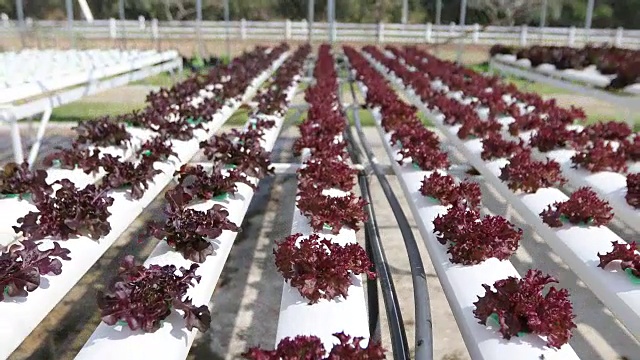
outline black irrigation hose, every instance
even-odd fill
[[[358,180],[362,196],[367,202],[365,209],[369,218],[365,224],[365,235],[367,242],[367,252],[373,260],[380,283],[386,310],[394,360],[411,359],[403,320],[393,280],[382,244],[378,226],[373,205],[373,199],[369,190],[369,183],[366,175],[364,171],[360,171],[358,175]],[[361,163],[361,157],[360,150],[355,144],[355,140],[349,125],[345,132],[346,138],[350,148],[350,155],[355,162]],[[380,325],[378,321],[375,330],[379,337]],[[374,292],[377,294],[377,286],[375,290],[368,288],[368,294]],[[371,310],[372,301],[377,301],[377,295],[376,300],[370,299],[368,303]]]
[[[429,295],[424,267],[417,244],[408,220],[384,173],[380,168],[376,158],[363,132],[358,110],[359,106],[352,107],[357,131],[362,147],[392,209],[403,238],[409,259],[413,283],[416,326],[415,333],[415,358],[419,360],[428,360],[433,359],[433,349],[432,326]],[[354,103],[357,104],[352,77],[349,78],[350,89]]]

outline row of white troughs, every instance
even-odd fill
[[[252,99],[262,85],[291,55],[289,51],[285,51],[270,64],[264,64],[262,70],[238,98],[212,99],[210,92],[222,89],[221,84],[207,84],[200,90],[185,95],[197,107],[208,101],[223,101],[224,105],[209,121],[202,123],[203,128],[194,130],[195,137],[186,141],[171,139],[172,149],[178,156],[171,155],[164,161],[153,162],[153,167],[162,172],[154,176],[142,198],[134,200],[121,191],[109,191],[108,195],[115,200],[109,208],[111,214],[108,219],[111,226],[109,234],[96,241],[84,236],[62,241],[47,238],[41,241],[40,249],[50,248],[57,243],[70,250],[71,260],[63,261],[61,275],[43,274],[40,286],[30,291],[26,297],[6,298],[0,305],[0,358],[8,357],[125,230],[132,222],[174,178],[174,173],[189,161],[199,150],[199,143],[211,138],[231,115],[244,103]],[[164,358],[185,358],[194,339],[197,330],[187,331],[177,310],[173,309],[172,313],[161,328],[154,332],[131,331],[126,325],[117,324],[113,326],[101,324],[78,355],[79,358],[141,358],[149,355]],[[216,242],[216,252],[201,263],[197,273],[201,278],[200,282],[189,289],[188,294],[194,304],[207,304],[237,233],[225,230]],[[254,191],[251,187],[238,182],[238,192],[224,200],[209,200],[189,207],[197,210],[205,210],[217,204],[225,206],[229,214],[228,218],[237,224],[241,224]],[[12,235],[10,229],[12,225],[17,225],[16,220],[35,208],[29,201],[16,198],[5,198],[0,200],[0,207],[4,214],[11,214],[2,218],[2,241],[3,245],[19,243],[21,239]],[[117,155],[135,162],[139,161],[134,154],[143,142],[157,135],[152,130],[127,127],[132,139],[126,148],[100,147],[101,152]],[[172,249],[166,242],[161,241],[143,265],[173,265],[188,268],[194,263]],[[103,170],[94,175],[87,175],[80,169],[66,170],[53,167],[47,170],[49,183],[61,179],[69,179],[81,188],[99,181],[104,175]],[[261,143],[266,152],[271,150],[282,127],[284,112],[269,117],[276,124],[264,133]],[[287,96],[287,103],[291,100],[297,87],[298,77],[292,77]],[[249,121],[254,121],[264,115],[255,112]],[[274,49],[260,50],[267,54]],[[255,184],[257,179],[249,178]]]
[[[158,52],[154,50],[96,50],[26,50],[16,53],[0,53],[0,103],[5,104],[37,96],[87,82],[95,81],[171,60],[179,57],[176,51]]]
[[[382,52],[370,48],[365,51],[365,58],[392,83],[400,87],[418,109],[428,115],[430,120],[467,160],[523,217],[528,224],[532,225],[556,253],[615,315],[635,337],[640,339],[640,285],[613,263],[603,269],[598,267],[601,255],[611,252],[615,243],[626,244],[624,240],[604,226],[564,224],[560,227],[551,227],[544,223],[539,214],[549,206],[569,198],[556,187],[543,187],[532,193],[511,190],[501,176],[502,169],[510,163],[510,156],[485,161],[481,157],[484,139],[482,133],[476,138],[462,138],[457,135],[462,125],[447,125],[444,114],[429,104],[433,99],[419,95],[421,91],[406,84],[413,77],[425,77],[427,86],[448,92],[447,97],[458,102],[460,106],[478,106],[477,113],[487,115],[487,109],[474,104],[472,97],[464,92],[464,85],[448,83],[446,78],[415,67],[420,65],[401,51]],[[410,164],[400,165],[394,163],[394,167],[406,194],[430,255],[471,355],[475,359],[513,358],[518,359],[538,358],[542,354],[545,359],[570,359],[578,357],[567,343],[557,350],[542,347],[542,338],[529,334],[516,341],[504,341],[495,330],[478,323],[478,319],[473,316],[474,302],[486,292],[482,284],[492,285],[495,281],[509,277],[521,278],[509,261],[492,258],[474,265],[461,266],[450,261],[444,247],[435,239],[433,219],[447,212],[447,208],[433,203],[419,193],[420,183],[425,176],[429,177],[433,172],[413,169]],[[638,230],[640,225],[640,213],[624,201],[626,186],[623,179],[625,175],[606,171],[592,174],[582,170],[572,168],[569,159],[576,151],[561,149],[545,154],[560,163],[562,173],[573,186],[589,186],[610,202],[616,216]],[[398,160],[398,146],[389,144],[390,134],[385,134],[380,126],[381,114],[377,109],[375,114],[391,160]],[[497,120],[503,126],[500,132],[505,139],[514,139],[506,129],[513,118],[504,117]],[[462,70],[451,63],[441,62],[443,73],[455,73]],[[527,141],[536,130],[522,131],[516,139],[523,139],[526,148]],[[380,60],[407,71],[404,77],[383,64]],[[429,56],[419,60],[423,62],[440,61]],[[546,155],[534,150],[533,157],[541,159]],[[637,163],[630,163],[630,169],[637,168]],[[446,170],[437,169],[437,173],[446,174]],[[533,110],[522,104],[523,109]],[[619,186],[614,191],[611,186]],[[629,242],[638,239],[625,239]]]

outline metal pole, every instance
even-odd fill
[[[460,15],[460,25],[461,29],[464,34],[464,27],[466,18],[466,14],[467,0],[461,0]],[[461,63],[462,53],[464,49],[464,36],[463,36],[459,38],[459,44],[456,58],[456,62],[459,64]]]
[[[121,23],[121,32],[123,48],[127,50],[127,38],[126,34],[125,17],[125,0],[119,0],[119,15]]]
[[[593,10],[594,10],[595,0],[588,0],[587,10],[585,22],[585,26],[586,42],[590,42],[589,41],[590,36],[589,35],[592,24]]]
[[[312,41],[313,33],[314,13],[314,0],[308,0],[308,20],[307,18],[308,24],[308,42],[311,43]]]
[[[436,11],[435,24],[437,25],[435,30],[435,41],[436,45],[435,48],[435,52],[436,56],[438,55],[439,51],[439,45],[438,47],[439,41],[439,29],[437,29],[438,26],[441,25],[442,5],[442,0],[437,0],[436,3]]]
[[[335,16],[335,0],[328,0],[328,18],[330,26],[329,27],[329,40],[332,45],[335,40],[334,38]]]
[[[231,58],[230,50],[230,46],[229,15],[229,0],[225,0],[224,3],[224,19],[225,23],[226,43],[226,55],[228,60],[232,59]]]
[[[196,0],[196,26],[197,34],[196,32],[197,42],[197,54],[200,59],[203,55],[202,50],[201,28],[202,18],[202,0]]]
[[[18,29],[22,48],[26,47],[24,30],[25,32],[25,23],[24,12],[23,1],[21,0],[16,0],[16,10],[18,22]]]
[[[548,4],[548,0],[543,0],[541,11],[540,20],[540,42],[542,42],[544,29],[546,26],[547,10]]]
[[[66,0],[67,23],[67,29],[69,34],[70,46],[71,48],[75,48],[75,38],[73,28],[73,21],[74,17],[73,10],[73,0]]]
[[[401,20],[402,24],[406,24],[408,21],[408,0],[403,0],[402,7],[402,16]]]

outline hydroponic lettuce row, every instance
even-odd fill
[[[515,155],[509,159],[509,163],[502,168],[499,178],[506,183],[511,190],[516,191],[520,190],[526,193],[535,193],[538,189],[557,186],[565,183],[566,179],[561,175],[560,166],[557,162],[547,159],[547,162],[533,160],[529,151],[523,151]]]
[[[516,55],[517,59],[529,59],[533,68],[545,63],[554,65],[558,70],[573,69],[580,70],[593,64],[603,75],[616,75],[607,86],[608,89],[620,89],[640,81],[640,51],[627,49],[607,45],[599,46],[587,45],[580,49],[567,46],[543,46],[537,45],[529,47],[519,48],[501,45],[494,45],[490,50],[491,57],[497,54],[509,54]]]
[[[525,276],[521,279],[510,277],[506,279],[496,281],[492,286],[483,284],[486,293],[475,302],[474,314],[481,324],[486,325],[490,316],[497,315],[501,333],[506,340],[522,332],[545,336],[549,346],[559,348],[568,342],[572,335],[572,329],[576,327],[573,321],[573,310],[568,291],[564,289],[559,290],[552,285],[544,295],[543,290],[547,284],[557,283],[556,279],[537,270],[528,270]]]
[[[224,230],[237,232],[241,229],[228,219],[229,213],[222,205],[216,204],[206,212],[186,208],[193,197],[185,192],[183,186],[177,186],[165,194],[166,204],[164,210],[166,218],[164,223],[151,222],[148,227],[143,237],[150,235],[160,240],[166,241],[168,245],[176,251],[182,254],[184,258],[201,264],[209,255],[214,255],[214,247],[210,240],[218,238]]]
[[[523,232],[501,216],[487,216],[480,218],[479,212],[460,206],[454,206],[448,210],[447,214],[436,217],[433,223],[437,239],[442,245],[449,244],[447,253],[451,254],[451,262],[466,265],[478,264],[490,258],[496,258],[500,260],[508,259],[517,249]]]
[[[188,270],[182,267],[178,269],[173,265],[151,265],[147,267],[140,265],[136,265],[133,256],[127,255],[123,261],[117,275],[105,291],[99,291],[97,295],[98,304],[102,319],[106,324],[114,326],[119,321],[125,321],[131,330],[141,330],[145,332],[154,332],[162,326],[162,321],[167,318],[173,309],[181,310],[188,330],[196,328],[204,333],[210,327],[211,317],[208,307],[204,305],[199,306],[193,305],[190,298],[186,296],[187,290],[200,280],[201,276],[195,275],[198,265],[193,263]]]
[[[289,281],[290,285],[298,290],[301,296],[309,300],[309,304],[317,303],[321,299],[331,300],[340,297],[346,298],[348,294],[348,289],[353,282],[352,275],[364,274],[370,279],[375,279],[376,275],[371,270],[373,266],[363,248],[356,243],[348,244],[344,246],[333,242],[316,234],[300,239],[303,235],[299,233],[288,236],[282,241],[277,243],[277,248],[274,252],[276,267],[285,280]]]
[[[0,301],[2,301],[7,297],[27,296],[29,291],[30,293],[39,287],[42,275],[59,275],[62,271],[62,264],[61,260],[70,260],[69,254],[69,250],[61,247],[59,243],[54,242],[52,248],[45,250],[38,248],[42,244],[29,240],[24,240],[17,244],[12,244],[0,254]]]
[[[586,187],[582,187],[572,193],[569,199],[563,202],[556,202],[552,205],[549,205],[540,215],[544,222],[551,227],[563,227],[563,221],[576,225],[580,224],[598,226],[602,226],[607,225],[614,215],[607,201],[601,200],[594,191]]]
[[[255,98],[258,104],[253,114],[270,115],[275,115],[284,116],[284,110],[288,107],[287,96],[288,90],[293,81],[297,80],[302,69],[305,60],[311,51],[311,46],[308,44],[304,44],[295,52],[291,55],[286,64],[281,67],[275,75],[268,89],[260,92]]]
[[[219,164],[212,167],[211,171],[205,171],[201,165],[193,166],[184,164],[174,175],[178,175],[178,182],[186,191],[190,196],[196,199],[207,200],[217,197],[227,195],[234,195],[237,191],[237,187],[236,183],[243,183],[255,189],[257,188],[247,177],[247,175],[237,169],[225,169],[223,165]]]
[[[385,350],[380,343],[369,340],[367,346],[363,347],[360,343],[365,339],[361,337],[352,337],[341,332],[332,335],[339,339],[339,344],[335,344],[328,354],[319,337],[313,336],[299,335],[293,338],[287,337],[281,340],[278,344],[275,350],[264,350],[254,346],[241,355],[246,359],[255,360],[319,360],[323,359],[330,360],[376,360],[385,359]]]
[[[346,147],[342,134],[347,124],[345,116],[341,111],[337,96],[337,76],[333,60],[328,46],[322,46],[319,51],[318,58],[314,72],[316,83],[305,91],[305,98],[309,104],[307,117],[299,126],[301,136],[294,142],[294,153],[299,154],[306,148],[310,153],[298,175],[299,181],[297,207],[307,217],[314,231],[320,231],[328,226],[335,235],[344,227],[359,231],[359,223],[366,220],[365,201],[350,191],[355,183],[356,172],[350,169]],[[339,196],[327,195],[322,190],[339,189],[347,192]]]
[[[111,214],[107,208],[113,204],[114,199],[106,194],[106,190],[89,184],[83,189],[78,189],[69,179],[63,179],[53,183],[61,186],[52,196],[44,196],[33,198],[38,211],[32,211],[17,220],[19,226],[12,226],[16,233],[21,233],[29,240],[37,240],[49,237],[58,240],[67,240],[72,237],[81,236],[87,236],[94,240],[106,235],[111,231],[111,226],[107,220]]]
[[[493,315],[498,318],[503,336],[507,339],[521,331],[530,331],[547,337],[548,342],[551,346],[558,347],[567,342],[574,327],[572,310],[567,291],[551,288],[546,295],[542,294],[543,287],[554,279],[543,276],[538,270],[530,270],[522,281],[514,278],[499,281],[495,284],[496,292],[487,285],[483,285],[487,292],[476,304],[475,315],[484,326],[488,318]],[[476,263],[496,252],[505,258],[516,249],[522,231],[514,228],[504,219],[497,217],[486,217],[482,220],[477,212],[462,206],[453,206],[447,214],[433,221],[440,241],[454,240],[450,245],[451,250],[455,245],[468,243],[468,248],[459,248],[455,256],[472,263]],[[435,93],[429,82],[425,82],[398,62],[385,56],[375,48],[368,48],[367,51],[378,61],[382,63],[403,79],[406,84],[421,84],[422,86],[411,85],[422,99],[432,101]],[[369,90],[367,96],[377,90],[388,91],[378,84],[384,80],[373,80],[369,78],[382,78],[354,51],[346,47],[345,52],[349,56],[351,64],[357,69],[359,79],[365,82]],[[443,96],[438,98],[440,102],[439,110],[454,105]],[[529,188],[538,187],[540,181],[530,183]],[[524,152],[515,151],[514,157]],[[526,159],[530,161],[529,155],[525,151]],[[450,118],[445,113],[445,122]],[[450,114],[457,113],[451,109]],[[467,250],[466,254],[459,250]],[[462,115],[469,116],[468,112]]]
[[[43,191],[28,190],[37,210],[32,211],[19,219],[15,231],[23,234],[26,239],[21,242],[29,247],[21,253],[15,248],[11,248],[11,255],[4,255],[1,266],[4,281],[21,281],[27,291],[35,290],[38,286],[39,276],[34,267],[41,266],[40,274],[59,274],[59,268],[55,253],[61,259],[68,259],[68,250],[61,251],[57,241],[79,236],[86,236],[97,240],[111,231],[109,206],[113,204],[113,198],[108,195],[116,188],[132,186],[133,197],[140,197],[156,170],[152,166],[155,161],[166,161],[169,156],[175,155],[170,146],[170,139],[176,137],[173,124],[177,122],[182,129],[188,126],[191,130],[181,131],[186,139],[194,127],[191,120],[181,124],[180,112],[172,104],[181,104],[187,112],[186,105],[183,99],[188,98],[194,100],[190,106],[197,106],[197,97],[211,94],[202,92],[202,88],[215,89],[204,82],[215,84],[226,80],[219,77],[237,70],[239,74],[235,84],[248,83],[267,67],[286,50],[287,45],[274,48],[269,54],[262,54],[265,49],[257,49],[241,56],[234,63],[233,67],[221,72],[212,71],[204,76],[196,75],[184,82],[176,84],[170,89],[160,90],[161,95],[150,98],[151,102],[145,111],[121,115],[115,118],[101,118],[81,124],[76,128],[78,135],[69,148],[60,148],[45,158],[44,164],[70,170],[78,168],[88,173],[95,173],[103,166],[107,174],[100,187],[89,185],[83,189],[78,189],[66,178],[51,184],[60,187],[52,196],[42,196]],[[95,146],[128,146],[130,137],[123,126],[125,122],[158,130],[159,134],[146,142],[136,155],[140,158],[125,162],[120,158],[102,154]],[[15,189],[19,181],[33,179],[40,184],[41,173],[37,171],[28,176],[21,172],[15,173],[4,172],[6,185]],[[29,245],[35,240],[47,237],[54,239],[52,252],[40,251]],[[227,100],[223,97],[208,101],[221,108]],[[244,91],[246,87],[227,89],[225,93]],[[12,296],[23,296],[24,292],[10,290]],[[150,116],[144,121],[136,121],[143,113]],[[40,259],[41,263],[30,265]]]
[[[50,185],[46,182],[47,174],[45,170],[30,170],[27,161],[20,164],[9,162],[0,171],[0,194],[6,195],[11,194],[18,195],[21,199],[28,194],[33,194],[36,198],[49,195],[53,192]]]
[[[640,255],[638,252],[640,249],[635,241],[629,244],[612,242],[613,248],[609,253],[603,254],[598,254],[600,261],[598,266],[604,269],[610,263],[614,261],[620,261],[620,266],[623,271],[627,271],[640,280]]]
[[[443,205],[447,206],[451,205],[455,206],[462,205],[472,208],[479,208],[481,201],[481,193],[479,185],[465,180],[457,184],[452,176],[445,174],[443,175],[434,171],[431,175],[427,176],[423,179],[419,190],[422,195],[431,197],[437,200]]]

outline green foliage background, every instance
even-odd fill
[[[307,17],[307,0],[230,0],[230,14],[232,21],[244,18],[248,20],[273,20],[289,18],[296,21]],[[343,22],[400,22],[402,0],[336,0],[336,12],[337,20]],[[126,0],[126,18],[135,19],[140,15],[161,20],[193,20],[195,16],[195,0]],[[597,0],[593,20],[593,28],[612,28],[620,26],[631,29],[640,27],[640,0]],[[547,22],[548,26],[583,26],[586,10],[587,0],[547,0],[553,9]],[[37,19],[66,19],[64,0],[23,0],[25,8],[25,15]],[[419,23],[434,22],[436,0],[409,0],[410,14],[409,19],[410,23]],[[95,18],[102,19],[118,16],[118,0],[87,0]],[[221,20],[223,16],[223,0],[203,0],[203,19],[208,20]],[[442,23],[457,22],[459,12],[460,0],[443,0]],[[486,11],[480,8],[467,10],[467,23],[485,24],[489,21]],[[8,13],[11,18],[15,18],[15,0],[0,0],[0,12]],[[315,0],[315,16],[318,21],[326,19],[326,0]],[[515,19],[516,24],[528,23],[533,26],[538,25],[538,15],[531,14],[527,18]],[[74,0],[76,18],[80,19],[80,8]]]

